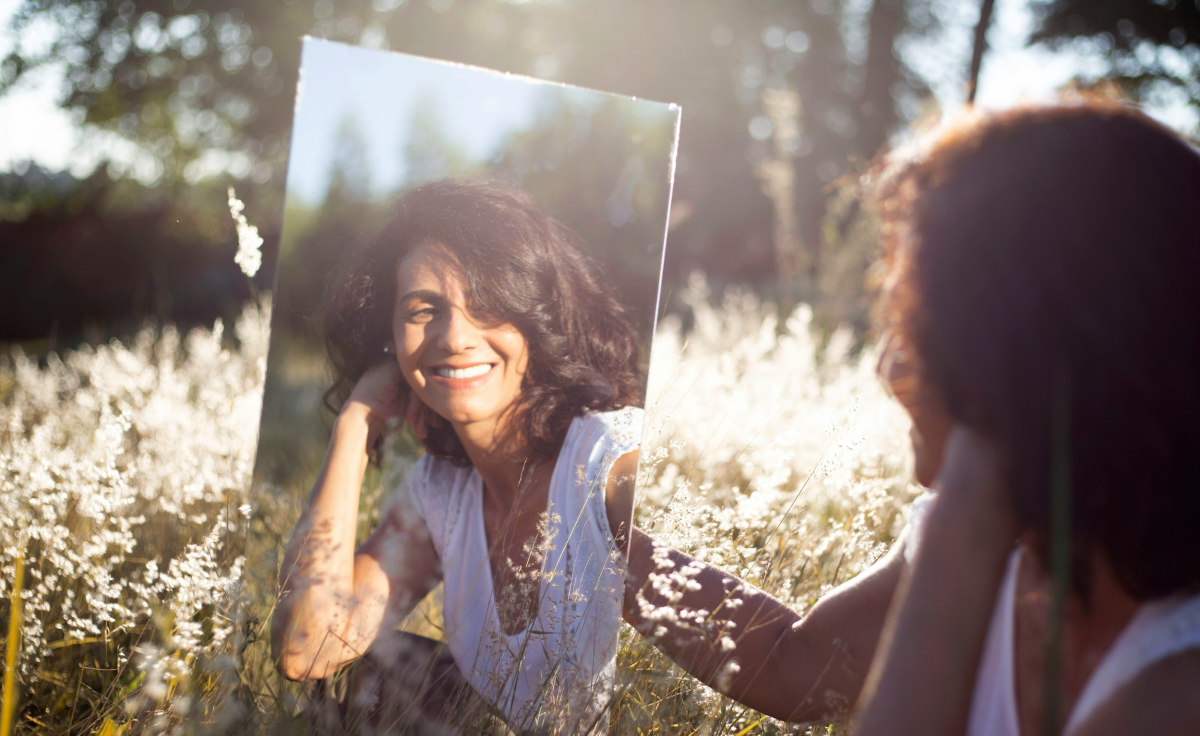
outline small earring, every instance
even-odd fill
[[[383,350],[384,354],[391,354],[392,351],[390,345],[386,344],[383,346]]]

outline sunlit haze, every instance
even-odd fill
[[[138,159],[136,147],[111,135],[84,135],[69,113],[55,105],[63,89],[62,68],[52,65],[30,74],[0,102],[0,170],[9,171],[30,161],[52,170],[68,169],[77,174],[89,172],[103,159],[115,160],[119,167],[153,178],[153,167]],[[1047,100],[1073,77],[1093,78],[1105,74],[1106,61],[1076,50],[1052,51],[1042,48],[1026,48],[1025,42],[1035,23],[1027,0],[999,0],[989,38],[990,48],[983,62],[977,100],[982,107],[1001,108],[1023,101]],[[943,110],[949,111],[961,106],[965,94],[961,83],[969,57],[973,26],[979,16],[976,0],[939,0],[932,5],[944,30],[901,47],[907,63],[928,82]],[[1198,123],[1195,109],[1168,101],[1148,111],[1176,129],[1193,131]],[[14,43],[7,23],[21,0],[0,0],[0,54],[7,53]],[[51,42],[53,30],[42,26],[22,38],[28,49]]]

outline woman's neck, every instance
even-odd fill
[[[529,484],[535,469],[544,463],[545,459],[534,455],[517,437],[518,433],[510,428],[512,423],[497,421],[488,424],[475,423],[468,425],[456,425],[454,428],[475,470],[480,474],[487,494],[502,508],[511,508]]]
[[[1086,602],[1076,595],[1071,595],[1066,606],[1062,646],[1062,676],[1063,698],[1058,715],[1061,728],[1089,679],[1142,604],[1122,589],[1105,558],[1095,551],[1089,555],[1089,598]],[[1045,654],[1050,625],[1050,575],[1038,562],[1036,555],[1027,552],[1023,556],[1019,579],[1016,617],[1018,710],[1020,714],[1022,733],[1037,733],[1043,717]],[[1025,547],[1030,550],[1028,538]]]
[[[1086,634],[1085,641],[1094,638],[1105,640],[1112,631],[1120,632],[1141,606],[1141,602],[1129,595],[1120,584],[1106,557],[1094,549],[1088,556],[1088,578],[1089,598],[1086,602],[1076,594],[1071,595],[1067,605],[1066,616],[1069,625]],[[1051,586],[1051,575],[1042,566],[1034,553],[1031,535],[1026,535],[1022,542],[1025,549],[1026,567],[1032,581],[1045,601],[1048,613],[1049,590]]]

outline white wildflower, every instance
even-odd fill
[[[256,226],[249,224],[246,218],[242,213],[245,206],[243,202],[237,198],[233,187],[228,188],[228,202],[231,214],[235,223],[239,246],[234,261],[248,277],[254,277],[261,266],[262,262],[261,248],[263,241]]]
[[[635,523],[657,540],[646,592],[654,604],[638,595],[637,606],[649,632],[660,640],[693,637],[726,654],[736,652],[740,634],[720,619],[744,604],[745,591],[729,583],[724,600],[711,612],[686,606],[688,594],[700,585],[694,567],[671,562],[670,547],[733,573],[776,597],[802,615],[822,593],[858,574],[885,552],[903,526],[905,507],[916,493],[907,463],[907,419],[875,376],[871,350],[855,351],[849,332],[837,332],[824,341],[814,330],[811,310],[802,306],[785,320],[747,291],[730,290],[716,307],[702,277],[693,277],[682,297],[692,310],[689,326],[672,314],[663,319],[654,338]],[[639,687],[657,688],[664,679],[679,694],[657,706],[643,720],[617,724],[630,733],[667,718],[669,723],[712,724],[712,732],[739,732],[756,719],[729,721],[728,701],[676,671],[654,670],[655,655],[640,654],[647,645],[628,628],[622,636],[635,693]],[[739,670],[732,661],[720,670],[716,685],[726,690]],[[638,673],[649,669],[654,675],[643,680]]]
[[[732,680],[741,670],[740,665],[734,661],[729,661],[720,669],[716,677],[714,685],[718,692],[727,693],[732,685]]]
[[[157,686],[190,676],[188,669],[226,643],[234,628],[227,614],[242,567],[229,548],[227,509],[247,504],[261,399],[269,304],[248,306],[236,324],[240,347],[235,351],[222,341],[219,323],[213,330],[195,329],[182,338],[173,327],[143,329],[126,344],[115,342],[47,356],[43,366],[17,348],[0,357],[0,508],[0,593],[6,593],[17,553],[26,553],[28,585],[23,593],[25,616],[19,661],[23,678],[56,677],[46,658],[72,653],[92,640],[105,641],[114,663],[136,660],[146,673],[145,692],[167,697]],[[144,648],[135,658],[129,633]]]

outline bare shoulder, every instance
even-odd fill
[[[628,543],[628,529],[632,523],[632,519],[636,487],[636,476],[639,454],[636,449],[616,458],[609,473],[605,493],[606,508],[609,526],[620,547],[625,551]]]
[[[438,558],[429,529],[412,499],[403,494],[398,494],[386,506],[379,524],[359,548],[355,557],[373,560],[388,577],[393,579],[402,577],[412,569],[423,575],[437,565]]]
[[[1200,733],[1200,679],[1200,649],[1192,649],[1164,659],[1150,666],[1112,696],[1075,732],[1075,736],[1114,736],[1135,733],[1151,733],[1163,736],[1189,736]]]

